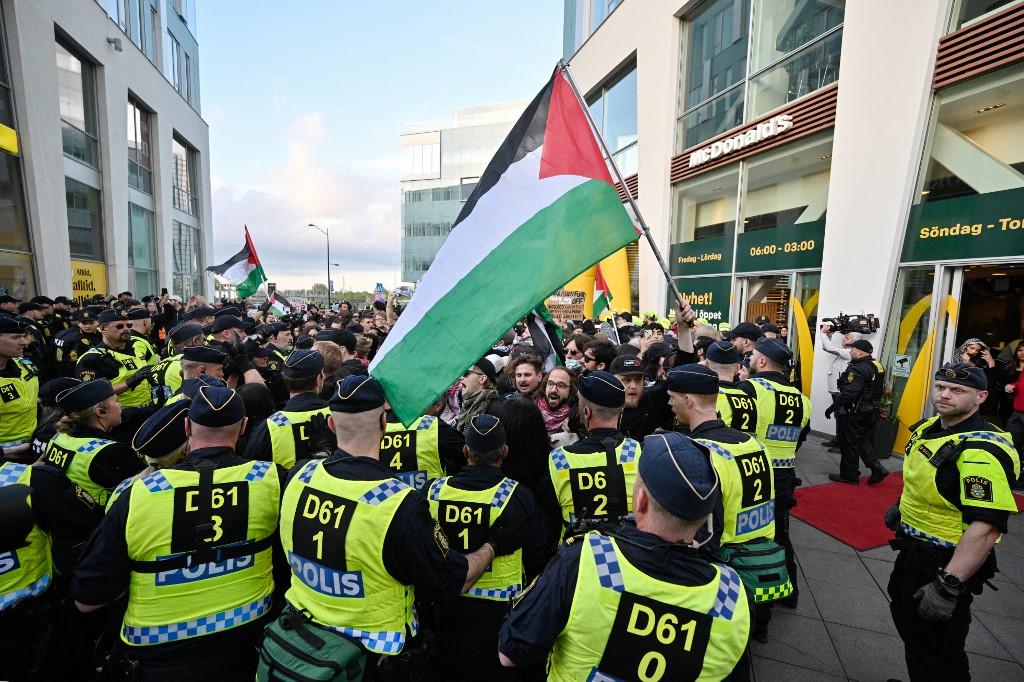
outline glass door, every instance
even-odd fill
[[[793,375],[794,383],[805,395],[810,396],[814,346],[818,315],[818,303],[821,276],[819,272],[801,272],[794,275],[795,283],[790,303],[790,318],[788,326],[783,328],[783,336],[793,349],[795,366]]]

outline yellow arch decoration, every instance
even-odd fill
[[[910,339],[922,316],[926,314],[930,308],[933,294],[928,294],[915,303],[911,307],[904,316],[900,323],[897,347],[897,354],[904,354],[906,349],[909,344]]]
[[[791,305],[794,313],[793,317],[797,335],[797,344],[801,375],[801,385],[803,394],[810,397],[811,391],[811,383],[813,368],[813,356],[814,348],[807,317],[799,301],[795,296],[791,296]],[[817,293],[808,301],[809,305],[813,301],[816,306]]]

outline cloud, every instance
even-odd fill
[[[325,236],[307,224],[313,223],[330,232],[331,262],[341,264],[331,272],[339,289],[343,275],[349,288],[371,288],[377,280],[392,286],[400,247],[400,158],[396,150],[395,157],[345,163],[338,161],[337,134],[318,111],[298,116],[290,125],[284,162],[267,169],[258,183],[246,186],[216,175],[212,181],[212,200],[215,226],[213,263],[223,262],[242,246],[243,225],[247,225],[267,276],[284,288],[302,287],[326,280]],[[273,144],[273,138],[260,143]],[[260,145],[253,144],[254,154]]]

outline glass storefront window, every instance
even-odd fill
[[[38,294],[34,285],[33,264],[31,255],[27,254],[13,253],[0,251],[0,295],[10,295],[21,300],[26,300]]]
[[[695,146],[741,124],[744,116],[744,98],[745,90],[742,85],[686,113],[678,119],[676,131],[676,152]]]
[[[56,59],[58,75],[59,101],[62,126],[62,140],[64,154],[95,168],[99,168],[95,84],[95,67],[60,42],[56,42]]]
[[[172,203],[175,208],[192,215],[197,215],[198,207],[198,198],[196,192],[196,151],[175,137],[172,141]]]
[[[775,66],[751,77],[747,119],[752,120],[774,109],[837,81],[839,73],[842,31],[838,30],[819,41],[802,49]]]
[[[824,139],[820,138],[787,146],[775,153],[758,156],[752,161],[747,162],[746,191],[743,195],[741,233],[770,229],[823,220],[827,206],[832,144],[831,135]]]
[[[780,2],[776,0],[759,0],[755,7],[753,21],[751,59],[751,71],[756,72],[772,64],[843,23],[846,0],[821,0]]]
[[[104,260],[102,213],[101,195],[100,191],[72,179],[65,177],[70,247],[71,257],[100,261]]]
[[[690,47],[687,61],[684,109],[689,109],[742,81],[746,75],[750,1],[746,0],[715,0],[690,19],[689,43]]]
[[[173,220],[172,231],[172,241],[174,272],[172,288],[174,293],[185,299],[194,294],[203,294],[203,266],[201,234],[197,228]]]
[[[130,263],[134,269],[136,285],[135,291],[139,297],[156,293],[155,285],[156,281],[156,250],[154,232],[154,216],[152,212],[134,204],[129,203],[130,223]]]
[[[152,194],[152,170],[150,132],[151,114],[129,97],[127,109],[128,173],[129,177],[129,185],[148,194]]]
[[[18,158],[7,154],[0,153],[0,249],[22,251],[30,251],[28,224],[25,213],[25,203],[19,162]]]
[[[929,153],[925,162],[915,203],[923,204],[1007,190],[1024,189],[1024,68],[1017,65],[942,91],[937,98],[937,111],[931,136]]]
[[[957,0],[954,6],[952,30],[956,30],[964,26],[984,18],[1019,0]]]
[[[637,78],[635,66],[627,72],[614,79],[600,89],[587,106],[624,178],[637,173]]]
[[[734,166],[725,170],[703,176],[694,182],[680,184],[675,189],[673,223],[673,242],[687,242],[719,237],[725,237],[731,241],[735,226],[738,177],[738,169]]]

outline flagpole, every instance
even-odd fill
[[[649,227],[643,217],[632,193],[625,181],[598,127],[592,117],[588,107],[571,74],[568,65],[564,59],[560,59],[558,65],[572,89],[614,173],[616,180],[624,193],[651,248],[671,290],[680,306],[682,306],[684,299],[670,273],[669,269],[653,236]]]

